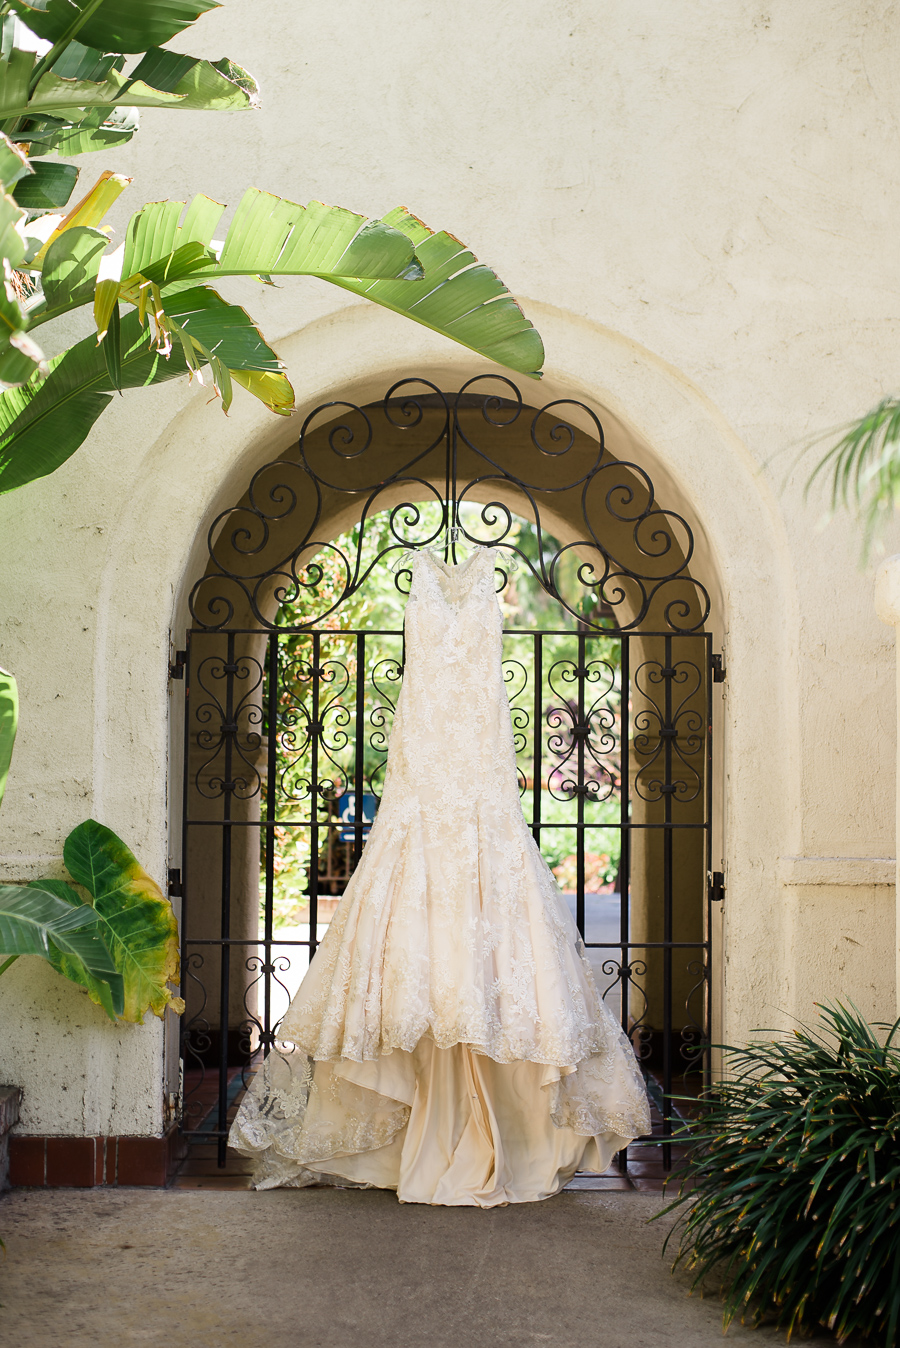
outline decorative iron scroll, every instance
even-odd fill
[[[505,588],[512,567],[522,568],[586,628],[622,633],[652,624],[673,632],[698,632],[710,613],[710,597],[690,571],[695,542],[685,518],[657,504],[653,483],[641,465],[616,459],[606,450],[602,423],[590,407],[574,400],[556,400],[536,409],[525,404],[518,388],[505,376],[478,376],[450,395],[425,379],[407,378],[392,385],[382,402],[364,406],[337,401],[319,405],[303,422],[295,457],[280,458],[258,470],[243,501],[218,516],[208,533],[209,566],[190,594],[190,608],[195,627],[212,632],[237,627],[279,628],[278,605],[306,596],[307,627],[317,626],[362,586],[377,565],[393,566],[398,590],[406,592],[411,576],[403,554],[421,548],[443,546],[445,558],[456,561],[458,547],[475,544],[497,549],[498,590]],[[341,550],[327,533],[326,519],[349,514],[359,521],[354,547]],[[537,532],[537,560],[516,542],[521,519]],[[578,518],[574,536],[560,543],[546,521]],[[387,510],[387,528],[372,523]]]

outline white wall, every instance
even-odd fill
[[[843,423],[892,387],[896,366],[897,92],[891,69],[898,13],[879,4],[802,2],[770,9],[738,0],[494,5],[461,0],[436,6],[231,0],[180,44],[201,55],[232,55],[260,77],[263,111],[237,115],[149,113],[133,146],[86,162],[85,176],[106,166],[135,175],[117,221],[143,201],[203,191],[233,205],[248,184],[380,214],[399,202],[464,239],[518,294],[547,340],[546,396],[567,392],[609,408],[633,430],[700,519],[720,571],[729,670],[724,731],[727,892],[724,1035],[737,1038],[788,1013],[811,1016],[815,999],[852,995],[868,1014],[894,1014],[894,924],[888,858],[894,855],[894,640],[873,614],[870,575],[857,567],[858,535],[841,519],[821,530],[822,500],[804,505],[796,453],[806,438]],[[227,420],[196,385],[174,384],[117,399],[86,445],[58,474],[0,501],[0,573],[4,618],[0,662],[20,676],[23,723],[0,825],[0,875],[19,879],[57,868],[66,831],[91,813],[122,833],[160,881],[173,848],[166,796],[168,742],[166,668],[177,597],[211,511],[240,494],[250,470],[297,434],[240,393]],[[158,1025],[117,1029],[35,961],[21,961],[0,981],[0,1078],[25,1085],[25,1126],[30,1132],[158,1132],[162,1126],[162,1038]],[[227,286],[284,354],[303,409],[352,384],[380,392],[396,373],[431,371],[456,380],[487,366],[434,335],[313,281],[272,290],[242,281]]]

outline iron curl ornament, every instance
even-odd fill
[[[502,593],[514,568],[525,572],[586,628],[617,634],[637,631],[652,618],[656,627],[679,634],[702,631],[711,608],[709,592],[691,573],[695,540],[684,517],[658,504],[652,480],[639,464],[615,458],[607,449],[601,420],[587,404],[570,399],[556,399],[537,409],[526,404],[518,387],[503,375],[481,375],[470,380],[456,393],[447,393],[426,379],[409,377],[392,384],[381,402],[360,406],[344,401],[323,402],[304,419],[295,451],[258,469],[242,501],[218,515],[208,530],[208,567],[191,591],[189,603],[194,628],[220,632],[234,627],[284,631],[278,609],[303,597],[307,618],[292,631],[318,626],[364,585],[376,566],[390,565],[399,592],[408,590],[410,570],[401,563],[405,553],[438,545],[452,562],[465,544],[495,548],[498,589]],[[358,522],[353,546],[338,547],[328,518],[346,517],[350,505]],[[523,520],[533,527],[539,543],[536,560],[518,545],[518,523]],[[558,522],[561,512],[569,523],[563,531]]]

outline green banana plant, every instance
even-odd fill
[[[46,372],[42,350],[27,334],[28,322],[16,278],[41,244],[38,236],[29,245],[25,235],[26,214],[57,209],[68,203],[79,176],[79,168],[41,155],[77,155],[122,144],[136,134],[139,107],[221,110],[249,109],[258,105],[258,89],[251,75],[227,59],[213,63],[166,50],[162,47],[206,11],[220,6],[210,0],[0,0],[0,148],[0,259],[6,284],[0,288],[0,387],[14,387]],[[142,57],[126,77],[123,73],[127,54]],[[32,232],[39,236],[40,224],[31,221]]]
[[[2,39],[0,46],[0,128],[8,135],[30,143],[32,154],[60,153],[69,156],[122,143],[136,133],[137,119],[122,112],[143,107],[199,110],[236,110],[256,106],[259,92],[253,77],[226,58],[215,63],[164,50],[163,46],[207,11],[221,6],[205,0],[7,0],[0,8]],[[124,76],[125,56],[141,53],[139,64]]]
[[[41,235],[33,240],[31,272],[42,283],[27,312],[31,328],[92,303],[98,331],[51,361],[24,385],[0,394],[0,494],[54,471],[81,445],[116,391],[153,384],[187,373],[208,376],[227,413],[236,381],[278,415],[292,412],[295,398],[282,363],[243,308],[229,303],[207,283],[237,277],[316,276],[434,329],[497,362],[532,377],[539,378],[544,350],[539,335],[502,282],[451,234],[433,232],[402,207],[377,220],[316,202],[304,206],[255,189],[247,190],[221,243],[212,237],[226,207],[202,195],[188,202],[149,203],[131,217],[122,246],[110,252],[107,236],[97,226],[127,182],[107,173],[67,216],[43,216]]]
[[[211,384],[227,413],[238,383],[278,415],[292,412],[295,396],[282,363],[245,309],[229,303],[212,285],[232,277],[316,276],[404,315],[520,373],[539,378],[544,353],[540,338],[500,279],[451,234],[434,232],[401,207],[378,221],[315,201],[304,206],[253,188],[245,193],[222,242],[212,238],[226,207],[202,195],[186,202],[152,202],[132,216],[122,248],[111,250],[101,221],[130,180],[107,170],[77,204],[64,212],[78,178],[77,166],[32,158],[36,154],[77,154],[126,140],[136,130],[136,108],[147,106],[234,110],[256,106],[258,92],[252,77],[228,60],[212,63],[164,50],[162,45],[218,4],[211,0],[0,0],[0,251],[7,279],[25,277],[20,289],[34,288],[27,299],[7,283],[5,309],[0,299],[0,495],[56,470],[82,444],[115,392],[188,374]],[[98,339],[82,341],[49,362],[32,336],[41,325],[92,303]],[[126,77],[122,72],[129,53],[142,56]]]
[[[63,882],[39,881],[27,886],[0,885],[0,950],[9,955],[0,967],[1,975],[22,955],[40,955],[72,981],[81,985],[113,1020],[125,1005],[122,980],[98,931],[100,915]]]
[[[148,1009],[161,1018],[168,1007],[180,1014],[185,1004],[168,986],[179,979],[177,924],[171,904],[120,838],[106,827],[91,819],[75,828],[66,841],[63,857],[70,876],[91,895],[87,903],[66,881],[43,879],[27,885],[0,885],[0,951],[8,957],[0,966],[1,975],[22,955],[38,955],[80,988],[113,1019],[140,1023]]]
[[[0,385],[15,386],[45,371],[43,352],[28,334],[29,320],[15,285],[16,272],[35,251],[35,247],[28,248],[22,230],[26,214],[10,193],[14,185],[33,171],[24,153],[3,136],[0,140],[0,263],[3,273],[0,289]]]

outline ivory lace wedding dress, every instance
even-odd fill
[[[520,806],[510,714],[501,667],[502,620],[495,592],[493,553],[484,547],[460,565],[448,566],[426,551],[417,554],[405,619],[406,665],[390,742],[382,802],[358,867],[278,1031],[283,1044],[256,1074],[231,1129],[230,1146],[253,1159],[256,1188],[327,1183],[395,1188],[401,1201],[485,1207],[541,1199],[556,1193],[580,1169],[604,1171],[616,1151],[649,1129],[648,1099],[631,1046],[598,992],[571,914],[526,825]]]

